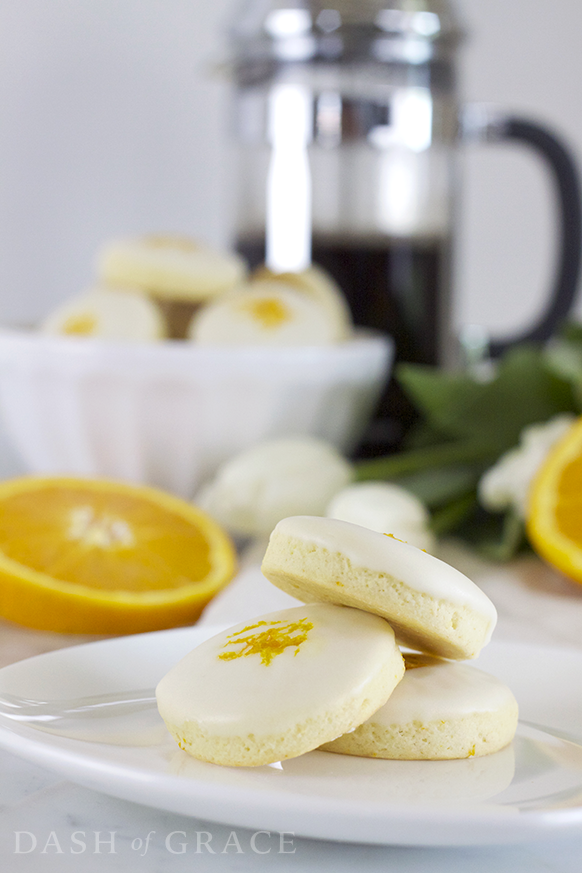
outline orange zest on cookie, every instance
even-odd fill
[[[390,533],[384,533],[383,535],[393,539],[404,544],[408,545],[407,541],[401,539]],[[420,549],[421,552],[428,553],[426,549]]]
[[[406,544],[406,541],[403,540],[390,533],[384,533],[384,536],[386,536],[395,540],[402,543]]]
[[[243,647],[236,651],[229,651],[219,654],[218,658],[222,660],[231,660],[256,654],[260,655],[262,664],[269,665],[274,657],[280,654],[289,647],[295,647],[296,656],[302,643],[306,641],[309,632],[313,627],[313,623],[305,618],[295,622],[284,622],[278,621],[270,622],[262,621],[244,628],[228,637],[224,647],[239,645]],[[245,636],[242,635],[261,627],[265,627],[263,631]]]

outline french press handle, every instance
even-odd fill
[[[579,175],[575,162],[569,150],[557,135],[544,126],[532,120],[498,113],[485,106],[475,104],[465,107],[462,117],[462,127],[463,139],[482,142],[520,142],[530,147],[543,159],[550,170],[554,183],[559,210],[559,227],[557,265],[550,295],[544,310],[538,320],[531,328],[512,338],[501,340],[489,340],[489,354],[494,358],[499,357],[509,347],[524,341],[546,341],[568,316],[575,300],[580,274],[582,247],[582,205]]]

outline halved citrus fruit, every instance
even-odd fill
[[[528,538],[536,552],[550,564],[574,580],[582,583],[582,418],[573,424],[564,436],[551,450],[535,477],[530,490],[527,523]]]
[[[142,632],[190,623],[198,618],[205,605],[234,575],[236,562],[234,549],[228,536],[212,518],[189,503],[152,488],[105,480],[66,478],[25,477],[0,483],[0,615],[27,626],[66,633],[119,634]]]

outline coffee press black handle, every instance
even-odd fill
[[[490,340],[489,352],[492,357],[498,357],[510,346],[523,341],[546,341],[568,316],[575,300],[580,274],[582,250],[582,204],[579,175],[576,164],[569,150],[558,137],[544,126],[528,119],[513,116],[491,115],[485,107],[472,106],[465,116],[464,132],[469,138],[492,142],[514,141],[522,143],[534,149],[543,159],[550,170],[553,178],[559,207],[559,244],[554,284],[544,311],[535,325],[518,336],[503,340]]]

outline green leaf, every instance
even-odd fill
[[[474,515],[477,505],[475,492],[471,492],[450,502],[445,506],[432,513],[430,526],[434,533],[438,537],[455,532],[463,522]]]
[[[582,325],[569,325],[562,335],[544,348],[529,343],[511,349],[497,364],[489,381],[479,380],[467,373],[452,373],[421,365],[403,364],[397,368],[396,377],[419,411],[419,420],[401,453],[356,463],[356,479],[389,479],[415,493],[431,510],[431,526],[437,535],[451,534],[459,536],[479,552],[496,560],[508,560],[527,544],[523,523],[514,513],[496,514],[487,512],[477,501],[477,487],[480,475],[506,451],[517,445],[523,428],[533,423],[545,422],[557,414],[582,410]]]
[[[355,476],[357,480],[382,479],[394,479],[401,476],[433,468],[449,467],[455,464],[477,462],[485,464],[494,462],[499,453],[496,447],[485,444],[481,441],[459,440],[419,448],[374,459],[357,462],[355,466]]]
[[[525,540],[525,530],[523,521],[514,512],[507,512],[502,519],[500,532],[497,538],[484,538],[478,542],[477,547],[484,556],[496,561],[505,562],[514,557],[520,549]]]
[[[574,343],[582,344],[582,323],[569,321],[562,326],[559,337],[569,342]]]
[[[398,485],[405,488],[416,496],[429,508],[441,506],[475,491],[477,483],[484,470],[484,465],[456,465],[449,467],[436,467],[400,477],[395,480]]]
[[[444,531],[460,538],[479,553],[488,559],[498,561],[508,561],[527,546],[523,521],[512,511],[504,513],[491,513],[486,511],[475,501],[469,512],[451,529]],[[436,515],[434,522],[439,521]]]
[[[530,423],[545,421],[560,412],[576,410],[577,405],[572,387],[568,381],[551,371],[537,346],[525,344],[509,351],[499,363],[494,377],[489,382],[479,382],[466,373],[450,373],[426,366],[407,364],[398,367],[396,374],[404,389],[432,427],[454,438],[476,441],[495,447],[497,455],[517,444],[521,430]]]
[[[582,344],[568,342],[564,340],[556,340],[545,350],[545,356],[548,368],[556,375],[575,384],[582,383]]]
[[[567,336],[557,338],[549,343],[543,353],[547,368],[558,377],[567,381],[571,384],[578,411],[582,410],[582,327],[580,327],[580,336],[576,336],[573,330],[569,331]]]

